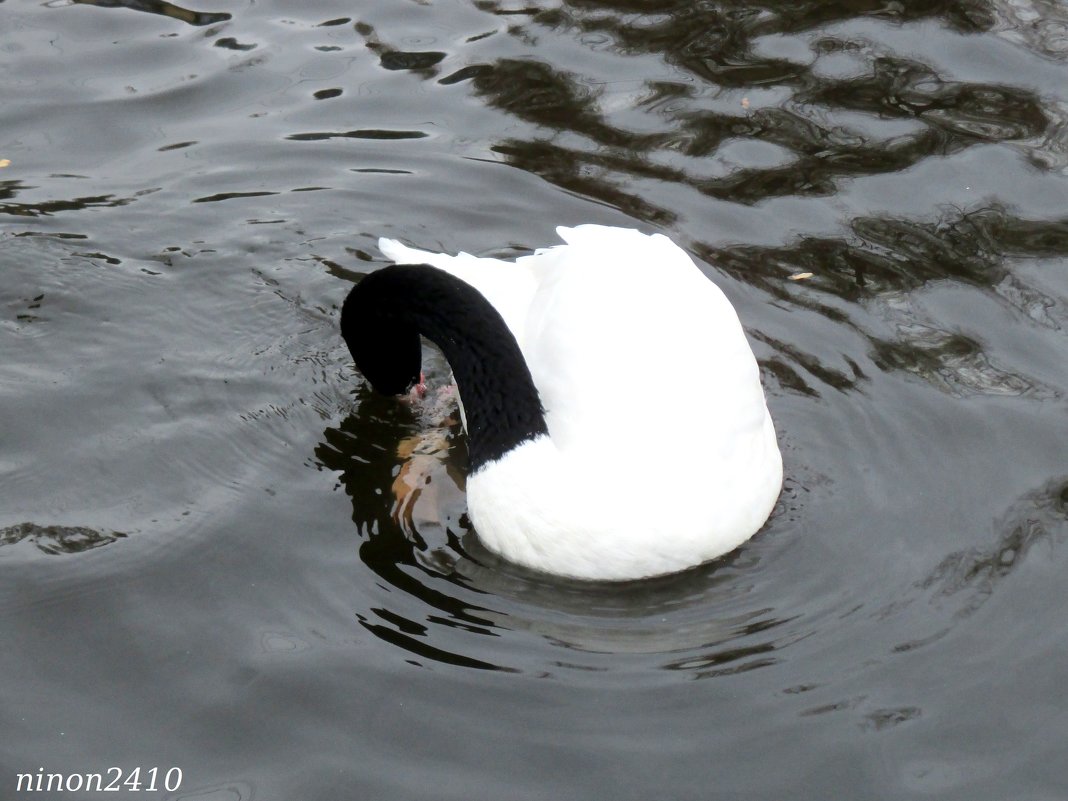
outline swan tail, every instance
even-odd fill
[[[378,247],[382,254],[395,263],[400,264],[413,264],[428,263],[434,266],[442,266],[434,262],[445,260],[451,260],[449,256],[416,249],[403,244],[400,241],[383,237],[378,240]]]

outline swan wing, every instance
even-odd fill
[[[477,257],[465,252],[452,255],[419,250],[405,245],[396,240],[381,238],[378,243],[380,251],[388,258],[397,263],[428,264],[451,274],[476,288],[500,313],[522,348],[523,344],[522,335],[524,324],[535,289],[535,279],[530,269],[516,263],[494,258]]]
[[[650,456],[662,456],[690,448],[721,453],[724,459],[753,436],[762,437],[767,413],[757,364],[733,306],[720,289],[705,276],[684,251],[662,235],[649,236],[633,230],[587,225],[557,230],[568,244],[537,253],[541,276],[526,319],[524,353],[542,397],[552,438],[562,449],[628,451],[631,432],[638,426]]]

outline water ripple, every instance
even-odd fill
[[[138,0],[75,4],[4,4],[0,264],[2,540],[3,684],[14,704],[3,725],[17,762],[127,759],[149,747],[190,767],[186,795],[417,798],[434,786],[442,797],[700,797],[709,787],[759,800],[797,791],[797,742],[811,750],[804,786],[813,797],[841,797],[860,785],[955,798],[1059,797],[1064,730],[1057,667],[1066,632],[1055,601],[1065,561],[1064,460],[1068,135],[1063,4],[1047,0],[832,1],[476,0],[472,2],[225,4],[227,13]],[[370,394],[336,334],[340,302],[353,281],[383,263],[374,243],[383,234],[426,247],[510,258],[552,241],[555,224],[629,225],[673,236],[732,300],[757,353],[787,466],[785,491],[766,529],[729,557],[674,577],[625,585],[591,585],[525,572],[484,551],[464,514],[465,442],[447,391],[413,407]],[[180,743],[143,714],[152,704],[174,710],[188,736]],[[430,350],[427,374],[444,386],[448,367]],[[605,398],[624,405],[637,366]],[[663,403],[701,403],[680,388]]]

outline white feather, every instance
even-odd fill
[[[686,253],[664,236],[595,225],[556,229],[567,244],[546,248],[514,261],[426,253],[383,238],[378,245],[395,262],[431,264],[473,285],[499,311],[518,342],[545,407],[549,436],[526,442],[469,476],[467,486],[470,517],[483,543],[504,557],[542,571],[588,579],[631,579],[678,571],[729,552],[753,535],[768,518],[782,486],[782,463],[755,360],[735,311],[722,291],[704,276]]]

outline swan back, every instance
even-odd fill
[[[528,439],[473,472],[467,482],[469,512],[481,538],[492,551],[533,568],[588,579],[629,579],[680,570],[727,553],[753,535],[768,517],[782,486],[782,462],[754,356],[735,311],[724,293],[666,236],[595,225],[556,229],[565,244],[544,248],[514,261],[428,253],[383,238],[379,248],[393,260],[431,264],[477,289],[498,312],[515,339],[540,398],[547,434]]]
[[[557,229],[567,244],[547,249],[519,261],[539,280],[518,340],[540,393],[553,440],[561,449],[589,453],[678,458],[688,443],[700,443],[701,451],[719,450],[724,460],[751,434],[761,435],[767,413],[757,365],[736,313],[724,293],[699,270],[687,254],[663,235],[648,236],[636,231],[596,226]]]

